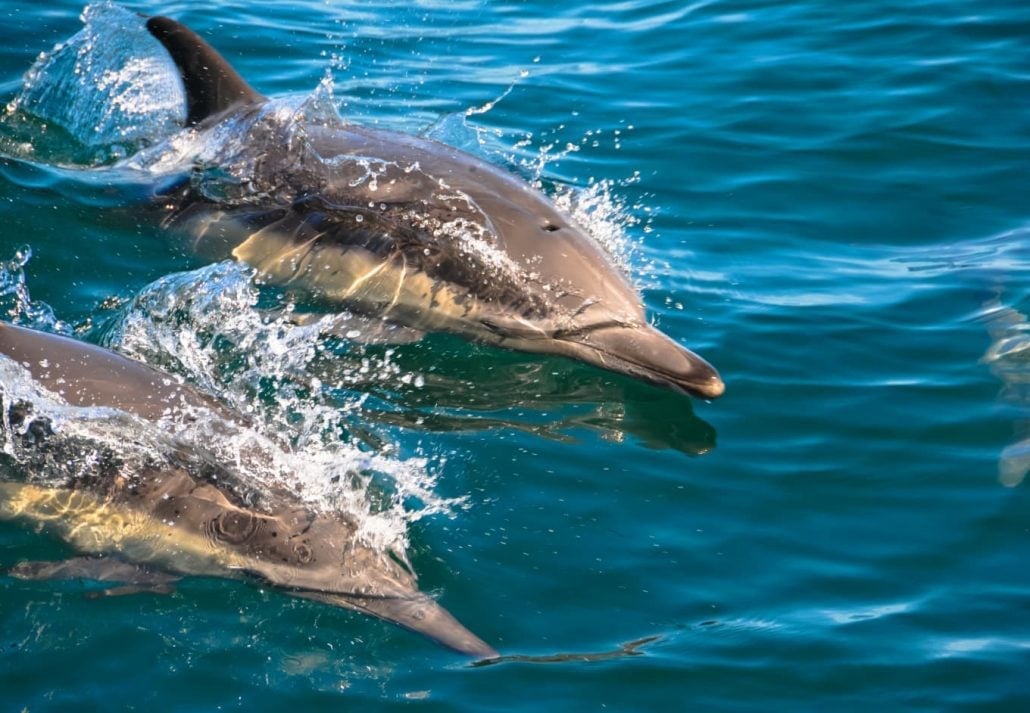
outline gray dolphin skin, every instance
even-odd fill
[[[724,383],[709,363],[648,324],[640,296],[600,247],[549,200],[520,179],[473,156],[432,140],[351,125],[335,115],[285,120],[278,104],[255,92],[218,53],[192,31],[171,19],[155,16],[146,22],[148,30],[166,49],[180,71],[188,100],[187,125],[226,138],[216,166],[200,165],[186,186],[161,196],[169,211],[164,224],[185,236],[194,251],[214,259],[234,257],[255,267],[266,282],[303,290],[333,307],[417,330],[450,332],[474,341],[522,351],[565,356],[665,387],[713,400],[724,392]]]
[[[155,421],[163,416],[198,409],[208,410],[226,421],[241,422],[240,418],[215,399],[185,384],[181,378],[167,374],[103,348],[75,340],[0,322],[0,354],[24,366],[34,379],[72,405],[86,407],[97,406],[114,408],[134,414],[148,421]]]
[[[170,579],[166,574],[250,578],[280,588],[293,595],[369,614],[427,636],[454,651],[481,658],[497,656],[497,651],[470,632],[435,601],[418,590],[415,577],[399,560],[361,544],[356,535],[356,523],[342,514],[319,514],[307,508],[292,494],[280,488],[250,485],[232,471],[203,461],[205,467],[191,467],[189,458],[180,464],[149,468],[127,475],[116,469],[103,469],[59,486],[29,482],[0,482],[0,519],[22,521],[61,537],[86,556],[62,563],[21,563],[10,573],[25,578],[86,577],[90,579],[162,586]],[[0,354],[23,365],[37,382],[73,405],[115,407],[145,419],[157,419],[173,410],[203,408],[225,416],[225,407],[170,376],[106,350],[70,339],[0,323]],[[13,406],[4,417],[4,429],[18,417]]]

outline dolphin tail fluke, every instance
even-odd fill
[[[305,592],[296,594],[303,597],[342,607],[353,609],[385,620],[425,636],[454,651],[481,659],[499,656],[497,651],[470,631],[434,600],[425,594],[417,593],[409,596],[365,597],[328,593]]]
[[[574,356],[603,368],[708,399],[719,398],[724,392],[725,386],[717,371],[703,358],[680,345],[653,327],[645,324],[633,326],[615,326],[596,329],[569,337],[570,351]]]

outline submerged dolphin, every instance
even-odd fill
[[[230,470],[184,459],[181,464],[150,467],[131,475],[109,467],[58,487],[24,482],[0,482],[0,519],[25,521],[57,534],[87,556],[61,563],[22,563],[11,572],[19,577],[81,577],[134,584],[160,584],[173,579],[166,574],[254,578],[302,597],[366,613],[421,633],[456,651],[479,657],[497,656],[496,651],[469,631],[435,601],[418,590],[413,573],[394,558],[363,545],[356,537],[356,524],[344,515],[315,514],[284,489],[251,487]],[[149,420],[177,410],[206,409],[231,417],[224,407],[174,378],[109,351],[70,339],[0,323],[0,353],[26,367],[34,379],[72,405],[115,407]],[[25,416],[12,405],[0,428]]]
[[[649,325],[639,295],[601,248],[543,195],[513,175],[461,151],[430,140],[351,125],[325,113],[313,118],[285,111],[252,89],[213,48],[192,31],[167,17],[148,19],[147,30],[162,43],[179,69],[188,100],[187,125],[218,136],[225,146],[212,170],[198,170],[186,188],[167,198],[167,225],[184,233],[198,252],[218,259],[233,256],[254,266],[268,282],[302,288],[334,307],[423,331],[448,331],[472,340],[523,351],[566,356],[642,380],[706,398],[720,397],[725,385],[710,364]]]

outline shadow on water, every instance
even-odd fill
[[[591,432],[610,442],[622,442],[628,437],[651,449],[672,449],[694,456],[706,454],[716,446],[716,429],[694,413],[691,398],[561,359],[532,356],[467,343],[449,335],[430,335],[416,344],[357,347],[363,359],[386,354],[402,373],[419,375],[415,380],[377,379],[355,382],[353,345],[339,344],[329,357],[318,360],[310,366],[325,383],[339,383],[338,374],[347,374],[348,388],[368,395],[361,416],[379,424],[429,432],[464,432],[514,430],[561,442],[575,442],[577,431]]]

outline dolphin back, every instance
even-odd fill
[[[200,409],[214,413],[226,421],[242,423],[244,418],[230,411],[216,399],[191,387],[182,380],[106,349],[65,337],[0,322],[0,355],[11,359],[26,367],[34,379],[50,390],[61,395],[66,402],[75,406],[116,408],[149,420],[156,420],[167,414]]]

